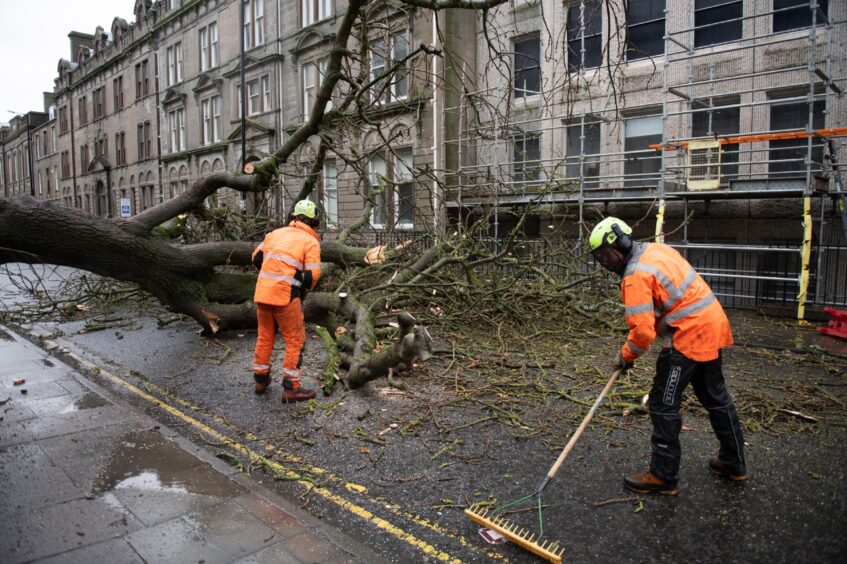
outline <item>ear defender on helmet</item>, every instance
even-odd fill
[[[632,238],[625,232],[621,228],[616,222],[611,227],[615,236],[616,237],[609,241],[610,244],[614,243],[617,247],[625,256],[628,255],[632,248]]]

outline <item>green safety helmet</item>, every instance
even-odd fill
[[[592,230],[589,237],[589,243],[590,249],[593,253],[605,245],[612,245],[618,242],[618,247],[628,252],[631,247],[631,241],[629,237],[632,233],[631,227],[621,220],[611,216],[604,219],[596,225]],[[621,237],[627,241],[617,241]]]
[[[309,200],[304,199],[297,202],[294,208],[292,215],[296,216],[301,215],[311,219],[316,219],[318,210],[315,203]]]

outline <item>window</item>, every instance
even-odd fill
[[[47,155],[49,150],[48,139],[48,134],[45,130],[42,134],[42,153],[45,157]]]
[[[414,177],[412,171],[412,151],[408,149],[399,151],[395,157],[394,162],[394,180],[396,184],[396,190],[393,195],[394,197],[394,209],[396,217],[396,227],[403,229],[413,229],[414,221],[415,195],[414,186]]]
[[[78,107],[79,127],[85,126],[88,120],[87,115],[87,96],[81,96],[78,100]]]
[[[135,65],[136,93],[136,99],[149,95],[149,93],[148,61],[145,60]]]
[[[108,146],[106,137],[102,137],[95,141],[95,154],[101,157],[106,158],[108,154]]]
[[[248,115],[254,115],[262,112],[262,110],[260,94],[259,81],[255,80],[247,83],[248,97]]]
[[[773,31],[778,32],[811,27],[813,15],[809,0],[773,0]],[[817,0],[819,9],[823,14],[828,14],[828,0]],[[815,19],[818,24],[823,23],[819,14]]]
[[[662,140],[662,118],[658,115],[653,116],[635,117],[625,120],[625,158],[624,173],[626,177],[624,187],[648,187],[657,185],[661,168],[661,157],[657,151],[648,147],[652,144],[660,144]]]
[[[602,47],[602,12],[603,4],[602,0],[587,0],[571,5],[568,10],[567,21],[568,45],[568,68],[570,72],[576,72],[582,69],[599,67],[601,61]]]
[[[370,78],[372,81],[385,73],[386,67],[386,63],[384,53],[386,43],[382,40],[376,40],[371,44],[370,63]],[[388,93],[386,87],[385,82],[382,80],[377,82],[372,86],[373,90],[372,98],[376,101],[387,101]]]
[[[168,86],[172,86],[183,81],[183,55],[181,42],[177,42],[166,49],[167,67],[167,82]]]
[[[392,79],[392,83],[391,94],[395,100],[402,100],[408,98],[408,73],[406,67],[404,66],[397,69]],[[392,46],[391,61],[392,63],[403,60],[408,54],[408,41],[405,32],[391,36]]]
[[[272,107],[271,98],[270,81],[268,76],[263,76],[260,80],[261,84],[262,100],[262,107],[264,111],[269,111]]]
[[[245,49],[251,49],[264,43],[264,0],[243,0],[244,18],[244,26],[243,33]]]
[[[721,136],[738,134],[740,130],[740,109],[736,107],[721,107],[737,105],[740,103],[740,98],[736,97],[718,99],[696,100],[692,103],[693,114],[692,119],[692,137],[709,137],[715,135]],[[737,177],[738,170],[739,150],[739,144],[722,144],[721,149],[721,180]]]
[[[323,167],[323,202],[326,215],[327,223],[338,224],[338,200],[337,177],[337,171],[335,161],[325,161]]]
[[[137,125],[137,158],[139,161],[145,159],[147,156],[145,151],[144,128],[143,122]]]
[[[184,109],[180,108],[180,109],[170,111],[168,115],[168,121],[170,136],[170,152],[174,153],[185,150],[185,118]]]
[[[66,104],[59,109],[59,133],[66,133],[68,130],[68,108]]]
[[[738,40],[742,37],[742,26],[743,4],[741,0],[736,1],[720,0],[695,0],[695,30],[694,41],[695,47],[701,47]]]
[[[106,113],[106,95],[105,86],[96,89],[93,93],[93,112],[95,120],[105,117]]]
[[[126,157],[125,140],[125,132],[121,131],[121,132],[115,134],[116,165],[121,166],[126,165],[127,161]]]
[[[200,67],[201,71],[205,71],[217,67],[219,54],[218,49],[218,32],[217,23],[213,22],[206,27],[200,29]]]
[[[385,181],[387,173],[386,162],[381,156],[373,156],[369,163],[369,173],[371,190],[369,194],[373,202],[373,208],[371,212],[371,225],[376,228],[385,228],[388,221],[388,214],[386,194],[390,189]],[[376,192],[381,189],[379,193]]]
[[[627,33],[627,60],[634,60],[664,54],[664,47],[665,17],[664,15],[665,0],[628,0],[626,7]]]
[[[540,37],[534,36],[521,39],[516,39],[514,43],[514,98],[520,98],[540,93],[541,76],[540,59]]]
[[[314,103],[318,87],[318,69],[315,64],[310,63],[302,66],[301,71],[302,99],[303,117],[305,121],[311,113]]]
[[[61,174],[63,179],[70,177],[70,166],[69,151],[62,151],[60,156],[61,166]]]
[[[122,109],[124,105],[123,88],[123,79],[121,75],[113,80],[113,101],[114,109],[116,112]]]
[[[405,31],[390,36],[387,42],[384,38],[375,40],[371,43],[370,62],[370,79],[374,80],[384,74],[397,62],[405,58],[408,53],[408,42]],[[377,81],[372,88],[372,97],[374,101],[386,103],[392,100],[402,100],[408,98],[408,72],[406,68],[398,68],[391,78],[390,85],[385,79]]]
[[[540,136],[536,134],[527,134],[516,136],[513,141],[514,145],[513,163],[514,181],[517,183],[524,183],[534,181],[539,179],[540,167]]]
[[[204,145],[220,142],[221,138],[221,97],[217,95],[202,101],[201,105],[202,111],[203,137],[203,141]]]
[[[332,16],[332,0],[301,0],[301,27],[305,27],[312,24]]]
[[[769,173],[780,177],[805,176],[807,157],[812,161],[812,171],[820,171],[823,155],[823,145],[821,140],[816,138],[812,140],[811,155],[808,151],[808,137],[793,139],[769,141]],[[778,101],[770,106],[770,131],[787,131],[806,130],[809,116],[809,104],[804,101],[791,100],[783,102]],[[824,99],[814,100],[812,111],[812,120],[811,129],[822,129],[825,125],[825,119],[824,115],[825,103]]]
[[[90,160],[89,149],[88,145],[80,145],[80,163],[83,174],[86,172],[90,164]]]
[[[600,122],[590,116],[586,116],[577,123],[567,127],[566,160],[566,176],[571,180],[578,179],[584,187],[597,187],[599,183],[600,165]]]
[[[268,74],[247,82],[247,93],[248,97],[247,102],[248,107],[247,110],[248,116],[259,114],[271,110],[270,83]],[[236,85],[236,97],[237,107],[236,112],[239,118],[241,117],[242,103],[241,89],[240,85]]]
[[[143,125],[143,129],[145,146],[145,154],[148,158],[153,156],[152,152],[151,121],[145,121]]]

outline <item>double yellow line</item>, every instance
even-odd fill
[[[67,353],[81,364],[177,418],[185,422],[215,440],[230,446],[251,460],[258,460],[277,475],[305,486],[313,493],[317,495],[384,531],[405,543],[442,562],[461,563],[460,559],[432,545],[361,506],[332,492],[326,488],[315,486],[313,482],[303,479],[301,475],[271,459],[238,442],[131,383],[117,375],[101,368],[75,353]],[[462,536],[458,536],[423,518],[410,514],[393,504],[382,504],[396,514],[430,530],[458,542],[464,547],[474,552],[479,548],[471,544]],[[366,493],[368,489],[361,485],[345,481],[320,468],[310,465],[290,454],[285,454],[286,458],[298,464],[304,465],[313,474],[325,476],[341,482],[346,490],[360,494]],[[485,551],[487,557],[504,560],[504,555],[495,552]],[[147,385],[167,397],[168,392],[151,383]],[[174,399],[190,409],[198,409],[182,399]],[[248,440],[259,439],[252,435],[248,435]]]

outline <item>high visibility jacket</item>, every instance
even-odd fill
[[[661,338],[663,346],[671,346],[692,360],[704,362],[716,359],[721,348],[732,345],[733,341],[728,320],[722,307],[708,285],[696,271],[675,249],[661,243],[635,243],[631,258],[626,267],[621,287],[627,323],[630,330],[627,341],[620,351],[624,361],[632,362],[646,351],[657,336]]]
[[[254,261],[261,257],[261,268],[257,281],[254,297],[254,302],[272,305],[285,306],[293,299],[301,295],[301,289],[313,289],[320,276],[320,250],[319,237],[311,227],[299,221],[292,221],[288,226],[273,231],[265,236],[264,241],[255,250],[253,254]]]

